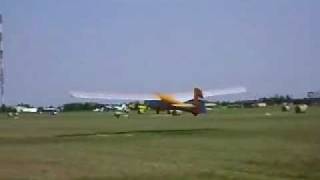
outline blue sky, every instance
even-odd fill
[[[195,1],[181,0],[159,0],[155,1],[145,0],[45,0],[0,0],[0,11],[3,15],[4,47],[6,86],[5,98],[8,105],[23,102],[39,105],[59,104],[76,100],[69,97],[68,90],[77,90],[138,93],[160,91],[172,92],[191,90],[196,86],[204,88],[221,88],[237,86],[246,86],[249,92],[235,98],[253,98],[277,94],[290,94],[296,96],[304,96],[307,91],[320,89],[319,79],[320,55],[320,10],[320,0],[270,0],[266,1],[248,0]]]

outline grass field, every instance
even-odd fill
[[[19,119],[8,119],[5,114],[0,114],[0,179],[112,179],[116,180],[125,179],[150,179],[154,180],[167,179],[312,179],[320,179],[320,107],[311,107],[306,114],[296,114],[292,112],[281,112],[279,107],[275,108],[247,109],[216,109],[207,115],[197,117],[187,114],[174,117],[165,114],[157,115],[151,112],[143,115],[131,114],[129,118],[115,119],[111,113],[95,113],[91,112],[63,113],[53,117],[43,114],[22,114]],[[265,116],[266,112],[270,112],[272,116]]]

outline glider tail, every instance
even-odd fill
[[[206,112],[205,102],[203,100],[203,96],[204,98],[202,91],[198,88],[194,88],[194,97],[193,102],[195,106],[195,110],[194,108],[193,113],[195,116],[201,113],[206,113],[207,111]]]

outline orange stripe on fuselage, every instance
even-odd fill
[[[157,95],[160,99],[162,101],[165,103],[170,104],[182,104],[184,103],[180,101],[175,98],[171,95],[167,94],[162,94],[158,93]]]

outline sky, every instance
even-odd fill
[[[319,90],[320,64],[320,0],[267,0],[263,1],[251,0],[152,0],[43,0],[0,0],[0,11],[3,16],[3,23],[5,74],[5,100],[7,104],[28,103],[36,105],[54,105],[77,101],[69,96],[69,90],[98,91],[132,93],[147,93],[156,91],[175,92],[184,92],[198,86],[204,89],[218,89],[244,85],[249,92],[234,98],[256,98],[278,94],[287,94],[297,97],[302,97],[309,91]]]

